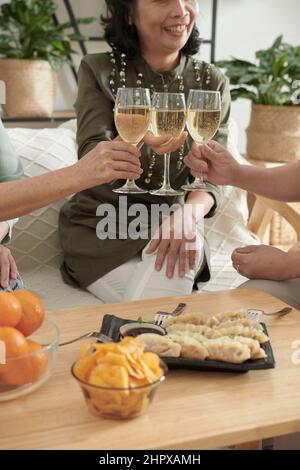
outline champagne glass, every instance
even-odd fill
[[[150,93],[149,89],[141,88],[119,88],[117,93],[115,105],[115,111],[114,116],[116,128],[121,138],[126,142],[136,146],[138,145],[145,135],[148,129],[150,123],[151,107]],[[148,193],[148,191],[138,187],[134,180],[128,179],[122,187],[112,190],[117,193],[130,194]]]
[[[221,96],[219,91],[195,90],[190,90],[188,99],[187,110],[187,127],[191,136],[198,146],[202,146],[212,139],[219,127],[221,114]],[[183,185],[182,188],[187,191],[207,191],[208,187],[201,174],[200,178],[196,178],[194,182],[190,184]]]
[[[152,100],[151,121],[153,133],[158,136],[169,135],[173,137],[178,137],[184,131],[186,120],[186,111],[185,98],[183,93],[171,93],[155,92]],[[152,195],[165,196],[175,196],[184,194],[182,190],[174,190],[170,184],[170,153],[164,153],[164,180],[161,189],[149,191]]]

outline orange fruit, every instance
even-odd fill
[[[13,293],[3,292],[5,291],[0,291],[0,326],[4,326],[15,327],[19,322],[21,318],[22,314],[22,309],[20,301],[15,297]]]
[[[18,357],[27,354],[29,350],[29,346],[26,339],[22,333],[13,327],[9,327],[1,326],[0,329],[0,341],[5,344],[5,355],[6,359]],[[9,369],[12,364],[8,363],[6,364],[0,364],[0,374],[4,373]]]
[[[48,363],[48,358],[46,353],[42,350],[42,346],[38,343],[31,340],[26,340],[29,348],[29,355],[23,358],[22,357],[17,360],[13,361],[10,368],[1,375],[1,380],[3,384],[10,385],[21,385],[31,383],[33,383],[46,371]],[[30,355],[31,352],[34,355]]]
[[[22,308],[22,315],[20,320],[16,326],[16,328],[20,331],[26,336],[30,335],[40,327],[43,322],[45,314],[44,306],[42,302],[37,295],[30,291],[23,290],[19,290],[14,292],[15,297],[20,301]]]

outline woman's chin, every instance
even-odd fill
[[[187,39],[179,38],[173,38],[173,40],[164,41],[162,45],[162,48],[170,53],[172,53],[179,52],[185,45],[187,41]]]

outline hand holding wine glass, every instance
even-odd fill
[[[186,121],[186,110],[184,93],[173,93],[155,92],[152,101],[151,121],[153,130],[156,136],[169,136],[180,140],[184,129]],[[174,190],[170,184],[170,151],[166,150],[164,154],[164,179],[163,186],[157,190],[150,191],[151,194],[161,196],[174,196],[183,194],[182,190]]]
[[[188,130],[195,143],[199,146],[202,146],[211,140],[219,128],[221,115],[221,96],[219,91],[195,90],[190,90],[187,107],[187,124]],[[201,165],[200,167],[200,174],[193,183],[182,186],[182,189],[189,191],[206,191],[209,189],[203,179],[203,175],[201,172]]]
[[[119,88],[117,94],[115,106],[115,124],[120,137],[126,142],[131,144],[136,147],[143,138],[147,131],[150,123],[151,104],[150,99],[150,94],[148,89],[140,88]],[[114,192],[124,194],[130,194],[147,193],[148,191],[138,187],[133,180],[128,179],[123,187],[113,190]]]
[[[144,137],[143,142],[149,147],[157,154],[160,155],[170,152],[174,152],[180,148],[184,143],[188,135],[186,131],[181,132],[181,133],[178,137],[174,137],[165,135],[158,136],[154,135],[152,131],[148,131]]]
[[[196,178],[204,175],[211,183],[219,185],[239,185],[239,175],[241,172],[241,166],[227,149],[217,142],[212,140],[200,148],[194,143],[191,148],[187,156],[185,157],[184,162],[191,170],[191,174]]]

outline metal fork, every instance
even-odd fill
[[[63,346],[71,344],[80,340],[85,339],[92,337],[94,337],[98,340],[97,341],[104,343],[112,342],[113,340],[109,337],[96,331],[92,331],[94,332],[89,332],[85,334],[68,341],[60,343],[59,346]]]
[[[271,312],[265,312],[264,310],[258,309],[248,309],[246,312],[245,317],[255,322],[260,322],[262,315],[271,316],[276,316],[280,318],[286,315],[292,311],[292,307],[286,307],[277,311]]]
[[[168,318],[180,315],[184,310],[186,308],[186,304],[184,303],[179,303],[173,312],[169,313],[170,312],[158,311],[156,314],[154,318],[155,322],[154,323],[159,326],[161,326]]]

